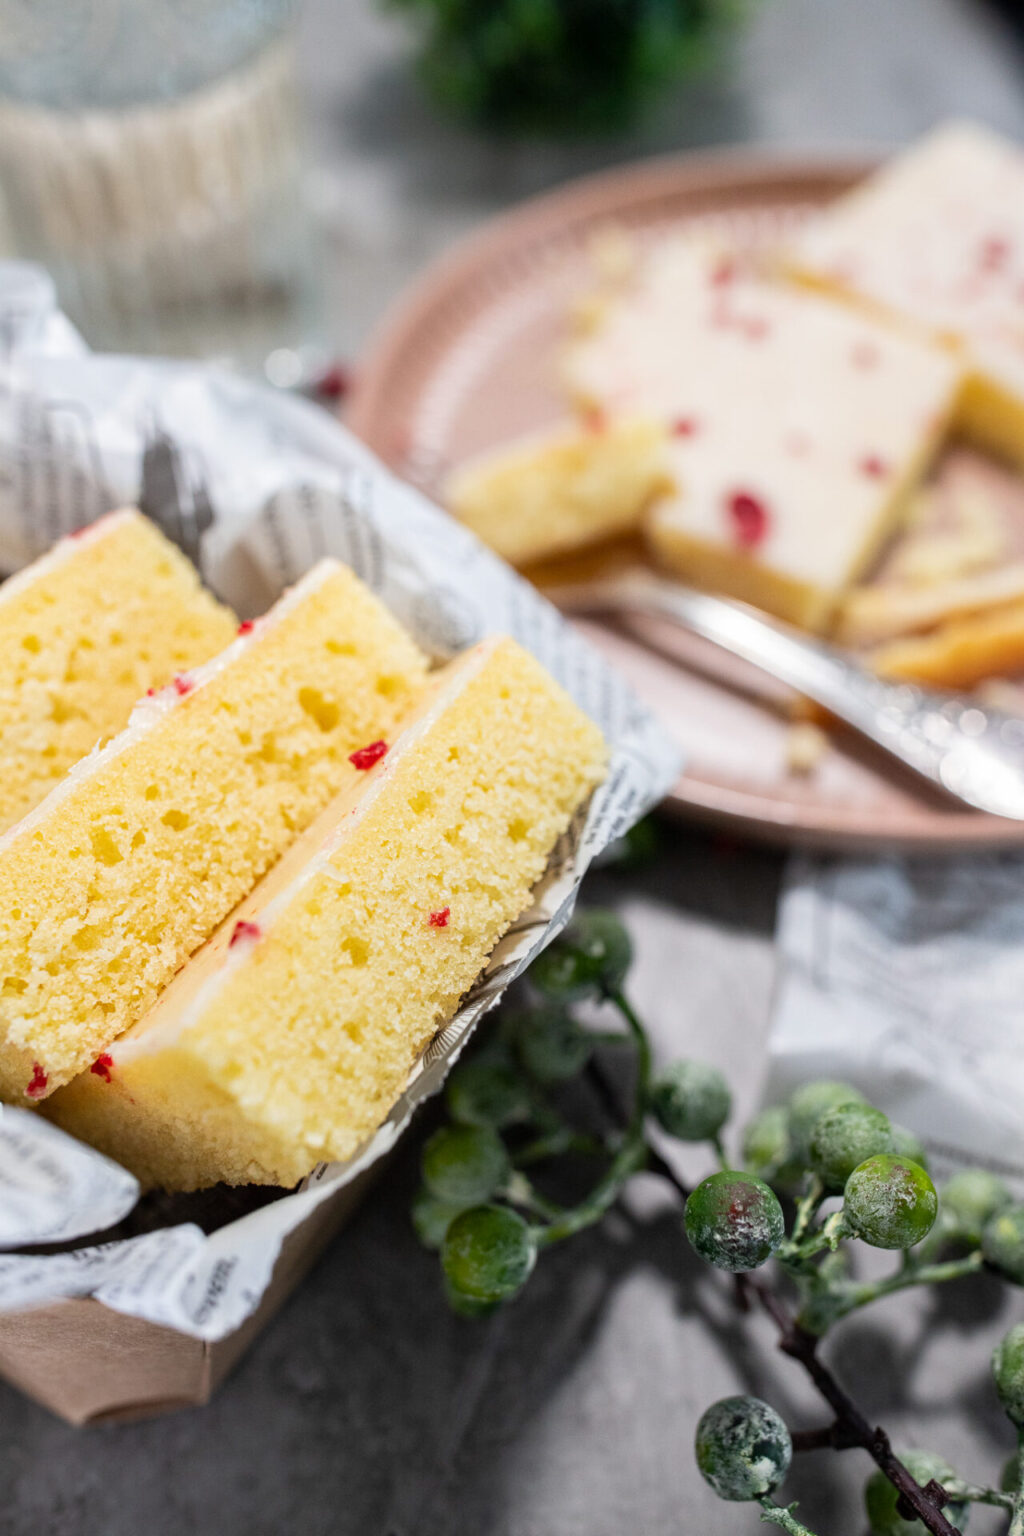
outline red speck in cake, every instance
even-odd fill
[[[710,274],[709,280],[712,286],[719,287],[726,286],[732,283],[737,275],[737,265],[734,259],[730,257],[723,257],[716,264]]]
[[[255,620],[249,619],[241,622],[238,628],[238,636],[244,636],[250,634],[255,627]]]
[[[111,1080],[111,1075],[114,1063],[112,1057],[107,1053],[101,1053],[90,1067],[90,1071],[108,1084]]]
[[[869,370],[878,366],[881,356],[878,346],[871,342],[860,342],[852,348],[851,357],[852,365],[858,369]]]
[[[261,930],[257,924],[246,920],[238,920],[235,925],[229,943],[229,949],[244,940],[255,941],[261,936]]]
[[[867,477],[879,479],[884,478],[889,474],[889,468],[886,462],[879,456],[875,454],[864,455],[860,461],[858,467],[861,473]]]
[[[673,436],[681,438],[693,437],[698,431],[698,424],[694,417],[687,416],[681,416],[674,419],[671,424],[671,432]]]
[[[584,426],[587,431],[596,434],[602,434],[607,430],[608,422],[606,413],[602,407],[595,405],[591,405],[584,410]]]
[[[90,523],[69,531],[68,538],[76,540],[82,538],[88,531],[91,526]]]
[[[155,697],[158,691],[156,688],[151,686],[152,687],[147,688],[146,693],[146,697]]]
[[[989,272],[995,272],[1004,268],[1010,254],[1010,242],[1002,236],[994,235],[983,240],[979,248],[978,263],[982,270]]]
[[[321,397],[333,400],[342,400],[351,392],[353,377],[350,369],[339,362],[328,367],[315,383],[315,391]]]
[[[809,454],[811,447],[810,439],[805,434],[798,432],[790,432],[784,440],[784,447],[789,454],[795,457],[805,457]]]
[[[449,923],[450,913],[450,908],[446,906],[445,908],[431,913],[428,920],[429,927],[438,929],[447,927]]]
[[[173,687],[179,696],[184,696],[191,692],[195,685],[193,679],[185,674],[177,674],[173,680]]]
[[[42,1097],[45,1093],[48,1083],[48,1076],[44,1071],[40,1063],[33,1061],[33,1072],[32,1077],[25,1091],[27,1097],[34,1099]]]
[[[762,341],[768,336],[770,329],[769,323],[764,318],[755,316],[742,321],[742,329],[747,338],[752,341]]]
[[[349,760],[357,770],[364,771],[371,768],[384,757],[388,750],[387,743],[381,739],[362,748],[358,749],[349,755]]]
[[[766,506],[759,498],[747,491],[737,491],[729,494],[726,500],[726,507],[736,541],[742,548],[753,548],[763,542],[770,529],[770,517]]]

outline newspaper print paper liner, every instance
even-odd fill
[[[112,1308],[211,1342],[229,1335],[257,1308],[284,1239],[316,1206],[393,1147],[419,1103],[437,1091],[480,1017],[569,918],[582,875],[593,857],[663,796],[679,771],[678,749],[607,663],[526,583],[418,492],[394,479],[364,447],[319,408],[206,365],[91,355],[57,309],[47,274],[23,264],[0,264],[0,552],[0,567],[11,571],[44,551],[54,540],[119,505],[138,505],[201,566],[209,583],[244,616],[260,612],[319,558],[329,554],[349,563],[436,659],[447,657],[491,632],[509,632],[534,653],[600,726],[612,747],[610,775],[556,846],[530,908],[501,941],[457,1014],[431,1042],[385,1123],[350,1161],[319,1167],[299,1190],[208,1235],[191,1223],[68,1253],[0,1256],[0,1311],[89,1295]],[[7,1110],[0,1119],[0,1193],[9,1203],[0,1234],[2,1248],[62,1240],[107,1228],[133,1208],[139,1187],[124,1170],[23,1110]]]
[[[1024,1139],[1021,1135],[1021,1046],[1024,1039],[1020,1001],[1024,985],[1024,954],[1019,941],[1024,923],[1024,862],[1019,854],[992,851],[952,861],[889,858],[840,861],[802,856],[791,862],[780,906],[776,936],[779,974],[768,1048],[767,1103],[781,1100],[800,1083],[821,1076],[852,1082],[876,1105],[922,1138],[934,1174],[944,1177],[958,1167],[980,1164],[1001,1175],[1024,1195]]]

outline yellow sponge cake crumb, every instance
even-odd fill
[[[599,732],[530,655],[508,639],[485,642],[438,674],[401,737],[374,770],[336,800],[175,980],[146,1018],[45,1106],[58,1123],[120,1160],[147,1183],[183,1190],[222,1181],[293,1184],[322,1160],[347,1157],[384,1121],[420,1053],[480,972],[495,943],[525,907],[558,837],[606,771],[606,748]]]
[[[427,664],[407,635],[351,572],[332,561],[324,561],[272,610],[205,667],[183,675],[136,709],[126,730],[76,767],[42,804],[0,838],[0,1097],[15,1102],[41,1098],[82,1069],[153,1003],[159,991],[322,808],[358,772],[349,757],[387,735],[421,690]]]
[[[162,685],[177,673],[204,662],[230,643],[238,620],[204,591],[191,564],[140,513],[124,511],[111,514],[68,539],[0,587],[0,832],[6,829],[45,797],[71,765],[124,726],[136,701],[149,687]]]
[[[444,499],[454,515],[510,563],[519,566],[598,543],[639,526],[645,509],[656,494],[671,487],[666,466],[666,432],[662,423],[640,417],[609,421],[597,415],[581,426],[571,423],[547,434],[539,434],[465,462],[449,478]]]

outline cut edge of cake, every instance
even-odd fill
[[[445,483],[444,499],[452,514],[501,556],[519,567],[607,540],[639,526],[645,509],[657,492],[670,483],[664,456],[665,432],[660,424],[643,417],[609,420],[594,414],[489,450],[461,463]]]

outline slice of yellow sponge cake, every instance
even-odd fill
[[[530,655],[508,639],[485,642],[439,673],[400,738],[363,782],[339,796],[175,980],[147,1017],[45,1106],[59,1123],[133,1169],[144,1182],[182,1190],[222,1181],[293,1184],[323,1159],[346,1158],[381,1123],[403,1088],[416,1058],[479,973],[496,941],[526,906],[556,840],[606,771],[606,750],[599,732]]]
[[[135,702],[149,687],[166,683],[176,673],[205,661],[229,644],[238,620],[204,591],[191,564],[140,513],[124,511],[108,515],[78,534],[59,542],[48,554],[0,586],[0,832],[40,802],[71,765],[124,726]]]
[[[326,560],[214,660],[139,704],[124,732],[79,764],[39,807],[0,838],[0,1096],[14,1102],[40,1098],[79,1071],[147,1009],[178,969],[345,783],[357,777],[359,763],[409,708],[422,687],[427,665],[409,637],[349,570]]]

